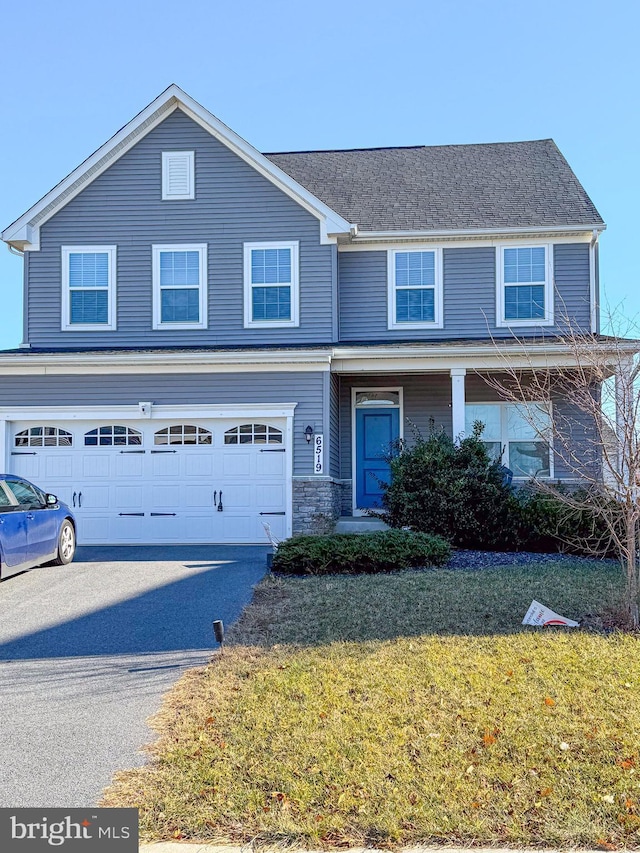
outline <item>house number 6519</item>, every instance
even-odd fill
[[[324,445],[323,434],[316,434],[314,438],[314,473],[319,474],[323,474],[323,465]]]

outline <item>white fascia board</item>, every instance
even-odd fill
[[[576,356],[569,346],[560,344],[547,344],[511,346],[500,349],[499,342],[495,344],[461,347],[405,347],[394,352],[384,348],[370,349],[366,351],[356,348],[335,348],[331,369],[334,373],[441,372],[449,373],[453,369],[465,369],[471,371],[499,371],[507,367],[525,369],[530,368],[545,369],[577,367],[578,363]],[[597,349],[611,356],[613,364],[621,350],[631,353],[640,351],[640,344],[630,342],[626,345],[611,346],[603,342],[597,345]]]
[[[88,420],[103,419],[148,420],[149,416],[142,413],[139,405],[89,406],[44,406],[40,407],[16,406],[0,407],[0,421],[65,420]],[[287,418],[293,416],[297,403],[246,404],[208,404],[156,405],[152,406],[150,419],[161,420],[185,417],[214,419],[252,417],[277,418]]]
[[[539,343],[523,340],[513,344],[511,338],[496,338],[495,341],[459,346],[455,345],[425,344],[408,345],[394,348],[390,346],[369,347],[363,346],[333,347],[333,362],[337,359],[364,358],[415,357],[432,358],[470,355],[474,357],[490,353],[499,353],[505,356],[516,353],[523,354],[536,353],[550,355],[567,354],[570,350],[570,345],[560,342]],[[620,351],[635,353],[640,351],[640,342],[632,340],[622,340],[609,342],[603,341],[595,344],[595,348],[602,351],[614,353]]]
[[[241,373],[277,371],[288,372],[315,372],[330,371],[331,352],[310,350],[290,352],[267,351],[216,353],[174,353],[168,354],[146,353],[86,353],[0,354],[0,375],[56,375],[161,373]]]
[[[356,236],[352,236],[350,242],[341,244],[340,251],[354,250],[359,244],[382,243],[393,244],[394,242],[420,240],[424,241],[463,240],[474,240],[483,239],[490,240],[537,236],[544,240],[556,235],[566,235],[576,239],[579,235],[584,242],[592,241],[594,231],[600,233],[607,228],[603,223],[593,225],[583,225],[514,227],[460,229],[409,231],[358,231]]]
[[[475,371],[482,372],[486,371],[499,372],[508,368],[527,369],[544,369],[577,367],[576,358],[567,357],[566,352],[563,357],[540,354],[533,354],[529,356],[518,354],[509,355],[485,353],[481,356],[458,355],[433,357],[393,357],[373,359],[366,358],[338,359],[333,362],[332,371],[337,373],[352,374],[358,373],[375,374],[388,373],[392,374],[405,373],[441,373],[450,375],[452,369],[463,369],[469,372]]]
[[[22,250],[37,250],[39,246],[39,227],[117,159],[175,110],[179,108],[217,139],[320,220],[323,227],[321,234],[324,242],[336,242],[330,235],[349,234],[353,226],[275,165],[176,85],[172,84],[140,113],[17,220],[2,232],[2,240]]]

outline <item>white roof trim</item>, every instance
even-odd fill
[[[600,233],[606,229],[606,224],[601,223],[588,225],[536,226],[516,227],[482,228],[406,231],[399,230],[385,231],[366,231],[359,229],[356,235],[351,236],[352,243],[381,241],[385,242],[402,239],[437,239],[471,237],[490,237],[528,235],[543,235],[585,233],[591,238],[594,232]]]
[[[32,375],[168,373],[321,372],[353,373],[412,372],[448,372],[453,368],[501,370],[507,364],[524,368],[575,366],[575,356],[569,345],[561,342],[529,342],[522,340],[501,339],[494,342],[461,345],[451,344],[382,345],[378,346],[335,346],[330,349],[225,351],[221,352],[128,352],[0,353],[0,375]],[[593,344],[594,348],[613,357],[621,351],[632,354],[640,352],[640,342],[622,339],[616,342],[601,341]]]
[[[294,200],[319,219],[323,242],[333,242],[332,235],[349,233],[353,226],[275,165],[176,85],[172,84],[149,105],[18,219],[2,232],[2,240],[21,250],[39,250],[39,228],[45,222],[107,168],[176,109],[180,108],[202,127]]]

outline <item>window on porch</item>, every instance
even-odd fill
[[[527,407],[514,404],[494,403],[467,404],[465,408],[466,436],[471,435],[474,422],[479,421],[485,425],[481,438],[492,458],[499,460],[512,471],[516,478],[547,477],[552,476],[551,433],[550,412],[548,406],[540,404]]]

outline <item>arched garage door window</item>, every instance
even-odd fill
[[[167,427],[156,432],[154,436],[154,445],[212,445],[212,433],[208,430],[202,427],[188,424],[181,424]]]
[[[225,445],[250,444],[282,444],[283,440],[282,431],[269,425],[257,423],[249,423],[236,426],[226,431],[224,437]]]
[[[142,445],[142,434],[138,431],[130,427],[118,425],[106,425],[94,429],[87,432],[84,437],[84,442],[85,446],[102,446],[107,447],[111,446],[138,445]]]
[[[71,433],[63,429],[52,426],[35,426],[28,429],[22,430],[15,435],[15,447],[70,447],[73,443],[73,437]]]

